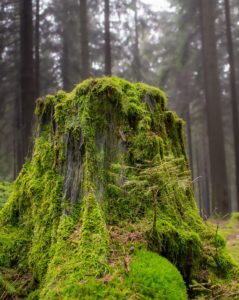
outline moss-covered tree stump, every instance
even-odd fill
[[[189,295],[196,291],[190,285],[195,287],[208,285],[203,291],[209,298],[212,292],[210,288],[218,282],[224,283],[231,280],[238,270],[224,249],[225,245],[224,240],[214,231],[209,229],[200,218],[193,194],[185,151],[183,132],[183,123],[175,113],[167,110],[165,95],[159,89],[142,84],[132,84],[124,80],[113,77],[86,80],[68,94],[62,91],[38,101],[36,110],[37,120],[32,158],[26,162],[20,174],[14,183],[8,200],[0,212],[0,292],[6,295],[16,294],[20,297],[34,299],[187,299],[186,285]]]

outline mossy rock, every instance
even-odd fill
[[[165,94],[157,88],[140,83],[133,84],[115,77],[107,78],[89,79],[76,86],[71,93],[60,92],[38,100],[36,111],[37,120],[34,135],[34,149],[12,187],[7,201],[0,212],[0,268],[14,269],[18,274],[23,286],[26,278],[33,279],[28,290],[24,289],[24,295],[30,299],[80,299],[80,295],[85,299],[146,299],[162,291],[168,288],[168,295],[174,298],[173,289],[178,288],[184,300],[185,291],[179,271],[186,283],[188,291],[192,296],[191,283],[197,281],[201,283],[210,282],[213,287],[218,280],[222,284],[231,280],[238,274],[238,269],[225,250],[225,244],[216,232],[205,225],[199,214],[193,194],[184,143],[183,122],[176,114],[167,110]],[[149,262],[164,265],[173,283],[178,277],[178,285],[171,286],[167,277],[161,277],[160,268],[153,272],[159,276],[150,275],[151,270],[145,267],[145,273],[135,272],[141,254],[142,261],[150,255]],[[149,283],[151,292],[145,296],[146,290],[134,290],[138,283],[144,281],[146,274],[153,277]],[[138,252],[138,249],[147,249],[154,252]],[[20,287],[14,292],[20,296]],[[164,260],[160,255],[169,260],[171,264]]]

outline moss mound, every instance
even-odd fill
[[[129,273],[129,279],[132,286],[136,292],[145,296],[145,299],[154,299],[177,300],[187,300],[187,295],[185,285],[182,277],[178,270],[166,259],[158,255],[158,254],[147,251],[140,250],[133,259],[131,266],[131,269]]]
[[[239,270],[226,252],[224,240],[213,230],[206,226],[200,217],[193,196],[184,144],[183,123],[176,114],[167,110],[165,94],[159,89],[138,83],[132,84],[124,80],[113,77],[87,80],[77,86],[71,93],[59,92],[38,101],[36,109],[37,120],[32,157],[27,161],[15,182],[6,203],[0,212],[0,266],[1,282],[9,282],[9,289],[2,287],[3,292],[33,299],[148,299],[156,297],[168,289],[167,295],[174,297],[174,290],[180,289],[181,300],[186,298],[182,280],[178,272],[182,274],[190,295],[194,293],[190,286],[197,287],[197,283],[210,285],[207,291],[218,282],[222,284],[231,280]],[[156,265],[161,265],[165,270],[165,277],[161,273],[161,269]],[[148,249],[153,252],[138,252],[139,249]],[[159,256],[160,255],[168,259],[175,267]],[[145,264],[148,259],[153,268]],[[142,262],[142,271],[137,271]]]

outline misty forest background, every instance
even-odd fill
[[[239,209],[239,128],[238,124],[239,52],[239,0],[168,0],[170,7],[164,10],[155,10],[144,0],[29,0],[1,0],[0,5],[0,161],[0,181],[5,180],[12,181],[21,169],[24,159],[31,151],[31,132],[34,122],[33,113],[36,99],[50,93],[54,93],[60,89],[71,91],[76,84],[89,77],[117,75],[131,81],[141,81],[161,88],[167,93],[170,108],[176,111],[186,122],[185,128],[189,159],[192,170],[192,178],[198,203],[202,216],[206,218],[215,213],[224,215]]]

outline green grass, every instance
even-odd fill
[[[212,222],[218,224],[219,231],[227,241],[226,246],[229,252],[238,264],[239,264],[239,213],[237,212],[232,214],[229,220],[221,221],[223,220],[216,220]]]

